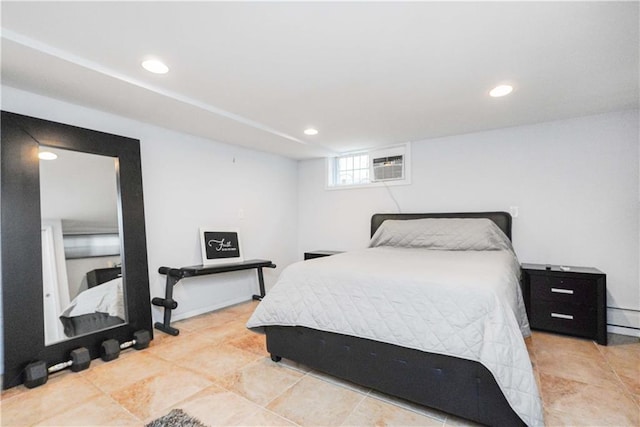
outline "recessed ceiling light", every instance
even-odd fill
[[[153,73],[160,74],[164,74],[168,72],[169,68],[165,64],[158,60],[146,60],[142,62],[142,67],[149,71]]]
[[[57,159],[58,156],[55,153],[46,151],[40,151],[38,155],[39,159],[46,160],[53,160]]]
[[[513,87],[509,85],[499,85],[491,90],[488,94],[492,97],[501,97],[509,94],[513,91]]]
[[[309,128],[304,130],[304,134],[307,135],[311,136],[316,135],[318,134],[318,130],[317,130],[313,128]]]

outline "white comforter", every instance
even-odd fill
[[[118,277],[82,292],[69,304],[61,314],[64,317],[71,317],[95,313],[99,312],[125,319],[123,284],[122,278]]]
[[[464,251],[460,250],[431,250],[422,248],[381,246],[293,264],[284,270],[278,282],[263,300],[247,323],[247,327],[257,331],[268,325],[300,326],[375,340],[424,351],[454,356],[480,362],[491,371],[514,411],[530,426],[543,425],[542,408],[531,364],[523,338],[530,333],[519,287],[519,263],[511,250]]]

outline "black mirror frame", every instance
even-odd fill
[[[49,366],[69,359],[69,353],[73,348],[84,347],[89,349],[92,359],[98,357],[101,341],[114,338],[121,342],[130,340],[135,331],[145,329],[153,335],[151,314],[140,153],[138,140],[2,111],[1,116],[0,185],[1,221],[1,268],[3,311],[4,357],[3,390],[23,383],[23,371],[26,365],[37,360],[45,360]],[[44,342],[44,327],[41,246],[41,222],[38,149],[40,144],[53,147],[118,158],[118,182],[124,289],[128,319],[127,323],[46,346]]]

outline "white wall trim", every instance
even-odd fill
[[[231,299],[208,306],[185,312],[172,316],[172,322],[181,320],[193,317],[202,314],[207,313],[234,305],[238,304],[252,300],[252,296],[250,293],[249,295]]]
[[[607,307],[607,325],[610,327],[620,327],[635,330],[640,335],[640,310],[628,309],[613,307]]]
[[[608,325],[607,330],[608,333],[611,333],[623,335],[636,337],[640,338],[640,330],[622,327]]]

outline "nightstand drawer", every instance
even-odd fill
[[[561,302],[575,304],[585,304],[591,306],[596,302],[596,289],[593,280],[571,277],[565,277],[545,275],[547,276],[532,275],[530,280],[532,297],[538,300]]]
[[[587,306],[569,304],[561,302],[539,301],[532,301],[530,322],[532,328],[570,334],[579,336],[590,337],[594,336],[596,332],[597,320],[595,309]]]

